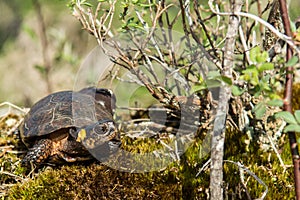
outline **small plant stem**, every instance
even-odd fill
[[[295,187],[296,199],[299,200],[300,198],[300,163],[298,147],[295,132],[290,132],[288,133],[290,146],[292,155],[294,167],[294,173]],[[292,105],[291,101],[292,97],[293,73],[293,67],[287,67],[286,72],[286,82],[284,96],[284,110],[287,111],[292,112]],[[286,0],[279,0],[280,6],[281,15],[285,32],[285,33],[288,37],[292,37],[292,34],[288,14]],[[287,44],[287,48],[286,61],[290,60],[293,54],[292,48],[291,48],[289,44]]]

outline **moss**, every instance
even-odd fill
[[[38,170],[29,175],[24,168],[20,167],[19,163],[20,159],[13,151],[22,149],[15,134],[6,134],[11,130],[7,125],[6,120],[11,118],[19,120],[18,116],[9,115],[5,118],[1,119],[0,124],[2,129],[0,143],[1,147],[7,147],[11,151],[6,152],[1,148],[0,166],[2,170],[9,173],[0,173],[0,182],[2,186],[7,185],[1,192],[9,199],[206,199],[209,191],[209,166],[203,170],[197,178],[196,175],[200,169],[209,158],[209,155],[205,155],[207,148],[201,139],[197,139],[187,150],[181,158],[180,162],[173,162],[165,169],[161,171],[142,173],[133,173],[117,171],[97,162],[68,165],[63,165],[55,167],[45,167]],[[276,155],[272,150],[266,151],[261,150],[259,145],[253,139],[249,145],[249,137],[244,133],[236,130],[232,128],[228,128],[226,133],[225,150],[224,160],[230,160],[241,163],[246,167],[266,184],[269,190],[266,199],[294,199],[293,167],[289,167],[285,170],[280,164],[279,160]],[[247,199],[246,190],[242,184],[239,168],[235,165],[225,161],[224,166],[224,187],[225,191],[224,196],[228,199]],[[127,137],[122,137],[122,144],[124,149],[133,152],[146,153],[163,147],[156,138],[134,139]],[[257,180],[244,171],[245,184],[248,192],[252,198],[259,198],[266,189]],[[292,165],[292,161],[288,142],[283,142],[279,147],[280,155],[286,165]],[[294,93],[296,96],[300,91],[300,86],[296,85]],[[300,104],[297,99],[293,99],[296,110]],[[142,160],[144,166],[151,165],[151,160],[147,161]],[[170,139],[164,139],[165,144],[169,144]],[[287,137],[282,141],[288,141]]]
[[[12,188],[9,195],[10,199],[85,199],[89,197],[92,199],[180,199],[180,185],[175,182],[171,183],[167,183],[156,174],[135,174],[120,172],[99,164],[95,163],[87,166],[82,165],[62,166],[58,168],[46,170],[40,173],[38,177],[23,184],[19,184]]]
[[[290,155],[288,143],[284,144],[281,149],[282,151],[280,155],[286,165],[289,166],[286,170],[281,166],[279,160],[273,151],[267,152],[260,150],[254,142],[250,143],[249,150],[245,149],[246,143],[243,144],[243,138],[246,139],[241,132],[235,130],[231,130],[227,133],[226,144],[225,160],[230,160],[241,163],[251,171],[267,185],[268,189],[268,193],[266,199],[277,199],[279,196],[282,199],[290,199],[294,198],[295,194],[294,195],[293,169],[290,164],[292,160]],[[229,198],[240,199],[247,199],[246,193],[241,183],[239,171],[238,167],[231,163],[225,162],[224,167],[224,179],[227,190],[227,194]],[[262,185],[252,176],[245,172],[244,173],[244,178],[247,183],[246,186],[251,198],[260,198],[266,188]]]
[[[95,199],[206,199],[209,186],[209,170],[205,170],[196,178],[197,172],[207,160],[208,156],[203,158],[199,157],[201,141],[196,141],[186,152],[179,163],[174,162],[164,170],[160,172],[152,172],[140,174],[121,172],[95,162],[90,164],[65,165],[51,168],[42,168],[35,174],[33,179],[28,178],[18,182],[10,189],[9,196],[10,199],[84,199],[88,198]],[[241,132],[235,131],[227,132],[225,159],[228,159],[241,162],[266,183],[269,188],[267,199],[273,199],[279,196],[287,199],[293,197],[293,187],[292,168],[290,168],[284,173],[276,156],[271,152],[253,151],[257,149],[254,144],[250,144],[248,152],[242,139]],[[238,168],[234,165],[229,163],[224,163],[224,183],[226,187],[226,196],[238,199],[245,199],[246,195],[245,191],[241,185]],[[245,180],[247,180],[247,187],[251,196],[257,198],[263,193],[264,189],[254,178],[245,173]],[[284,148],[281,156],[287,164],[290,159],[288,148]]]
[[[95,199],[206,199],[209,186],[209,170],[204,170],[197,178],[196,175],[198,171],[208,159],[209,155],[200,157],[203,146],[201,140],[196,140],[188,149],[182,157],[180,162],[175,162],[168,166],[165,170],[158,172],[151,172],[139,174],[118,171],[96,162],[83,164],[68,165],[64,165],[56,167],[44,167],[30,175],[34,178],[29,178],[18,164],[19,158],[13,154],[5,154],[1,161],[2,168],[14,174],[19,176],[19,178],[1,174],[1,184],[13,184],[8,193],[8,199],[84,199],[88,198]],[[276,156],[273,152],[268,152],[260,151],[256,144],[252,143],[246,148],[245,140],[248,138],[240,132],[233,129],[228,129],[227,134],[224,159],[238,161],[242,163],[267,184],[269,191],[266,199],[273,199],[279,196],[285,199],[293,198],[293,183],[292,168],[288,168],[284,173]],[[228,198],[245,199],[246,197],[245,189],[242,187],[238,167],[230,163],[224,163],[224,176],[225,194]],[[260,197],[265,188],[258,183],[255,179],[246,173],[244,173],[247,182],[246,186],[252,198],[256,198]],[[127,138],[128,151],[135,145],[145,151],[155,147],[156,141],[152,139],[137,142]],[[285,144],[281,154],[282,158],[286,164],[291,164],[291,160],[288,146]]]

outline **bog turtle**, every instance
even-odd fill
[[[110,90],[92,87],[88,87],[78,92],[70,91],[62,91],[51,94],[45,97],[32,106],[25,118],[19,129],[21,138],[23,142],[29,149],[22,161],[23,166],[30,163],[39,164],[47,162],[51,163],[72,162],[91,159],[90,151],[97,152],[97,157],[106,156],[113,152],[119,147],[120,143],[116,129],[113,120],[113,108],[115,108],[115,98],[113,94]]]

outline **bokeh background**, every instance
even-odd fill
[[[7,101],[22,106],[29,106],[43,96],[47,95],[49,92],[45,76],[43,54],[41,36],[41,29],[40,20],[36,8],[31,0],[17,1],[19,0],[0,0],[0,72],[1,76],[0,83],[0,102]],[[72,16],[71,11],[67,6],[68,1],[61,1],[56,0],[52,1],[40,1],[41,11],[46,29],[45,30],[48,43],[47,52],[51,67],[48,73],[52,91],[72,89],[75,77],[83,58],[97,45],[94,38],[81,29],[80,23]]]
[[[76,75],[81,65],[85,58],[97,45],[95,39],[81,28],[80,24],[71,12],[67,5],[69,2],[66,0],[57,0],[39,1],[41,8],[41,12],[45,26],[45,31],[48,43],[47,52],[51,67],[48,73],[49,82],[47,82],[45,74],[41,36],[41,19],[38,14],[38,10],[34,4],[35,0],[0,0],[0,72],[1,76],[0,81],[0,102],[7,101],[20,106],[28,107],[42,97],[49,93],[49,84],[51,84],[51,92],[62,90],[73,89]],[[290,1],[290,7],[291,20],[296,19],[300,14],[299,9],[300,5],[300,1]],[[264,18],[267,18],[267,14],[264,14]]]

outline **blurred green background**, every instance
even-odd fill
[[[0,81],[0,102],[7,101],[22,106],[30,106],[41,97],[47,95],[48,91],[43,70],[41,68],[43,64],[42,48],[39,29],[39,22],[36,8],[33,5],[33,0],[0,0],[0,72],[1,76]],[[82,62],[89,53],[97,44],[93,37],[82,29],[80,24],[76,18],[72,16],[71,11],[67,6],[69,2],[65,0],[40,1],[43,17],[45,22],[47,39],[49,44],[48,49],[48,53],[52,68],[50,69],[49,77],[53,92],[54,91],[69,89],[73,89],[77,73]],[[290,10],[292,21],[300,15],[299,11],[300,1],[291,1]],[[264,14],[264,18],[267,18],[267,14]]]
[[[14,0],[0,0],[0,72],[1,76],[0,83],[0,102],[6,101],[23,106],[29,106],[40,98],[48,93],[47,86],[42,68],[44,63],[43,60],[40,30],[37,12],[32,0],[26,0],[22,1]],[[51,69],[49,75],[52,91],[68,89],[72,89],[76,73],[84,57],[96,46],[94,38],[81,29],[80,23],[71,15],[71,11],[67,6],[68,1],[52,0],[54,1],[40,1],[41,9],[46,28],[46,32],[48,43],[48,56],[51,62]]]

